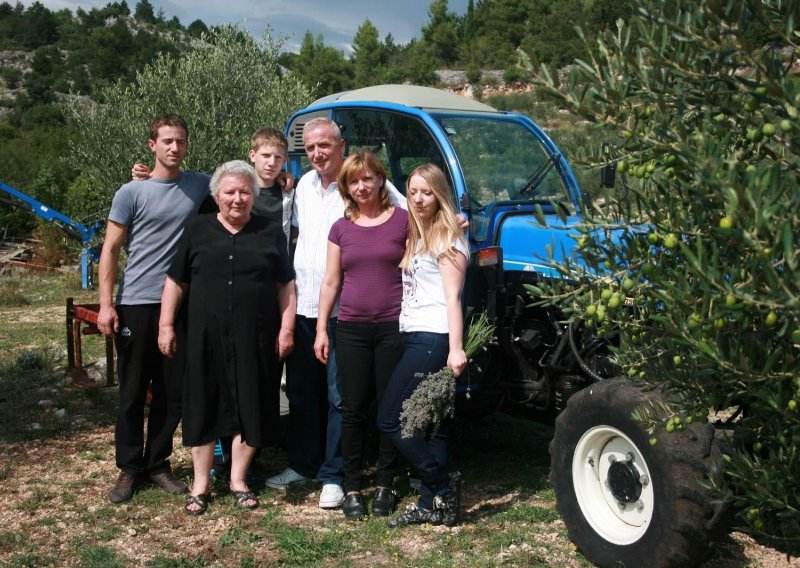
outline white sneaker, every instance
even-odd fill
[[[343,489],[340,485],[332,483],[324,484],[320,496],[319,503],[319,507],[323,509],[335,509],[341,507],[345,497]]]
[[[310,481],[310,479],[298,473],[291,468],[286,468],[283,472],[267,479],[266,484],[269,488],[284,490],[288,488],[290,484],[307,481]]]

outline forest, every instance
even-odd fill
[[[37,1],[26,8],[20,3],[0,2],[0,180],[85,223],[103,218],[104,211],[86,211],[86,201],[75,197],[81,191],[80,168],[67,159],[72,143],[81,135],[66,109],[77,101],[102,104],[110,88],[130,86],[140,72],[160,56],[178,58],[213,38],[215,29],[198,19],[186,25],[177,18],[156,10],[148,0],[141,0],[132,7],[124,0],[100,8],[52,11]],[[416,38],[405,44],[397,43],[389,32],[383,38],[368,17],[357,28],[348,54],[325,43],[325,37],[305,32],[298,54],[282,50],[274,54],[276,73],[292,73],[315,96],[381,83],[408,83],[437,86],[437,70],[460,70],[479,98],[482,85],[495,85],[500,71],[503,83],[524,86],[543,63],[557,69],[574,62],[601,33],[638,14],[641,3],[631,0],[600,2],[589,0],[470,0],[463,16],[451,11],[447,0],[431,0],[427,21]],[[7,235],[24,236],[37,226],[34,217],[0,202],[0,229]],[[764,28],[755,21],[740,39],[746,44],[763,45],[769,38]],[[504,99],[505,108],[529,113],[532,95]],[[681,5],[674,0],[661,0],[668,12]],[[242,42],[253,39],[239,30]]]
[[[143,68],[161,53],[176,56],[191,49],[211,29],[199,19],[185,25],[176,18],[155,9],[148,0],[141,0],[132,7],[124,0],[100,8],[52,11],[37,2],[26,8],[20,3],[0,2],[0,179],[80,221],[89,221],[99,212],[82,210],[80,200],[70,199],[80,172],[64,158],[72,141],[80,134],[65,107],[75,99],[101,103],[109,86],[129,84]],[[428,21],[414,40],[399,45],[389,32],[383,37],[367,17],[355,32],[350,55],[325,44],[325,37],[305,32],[299,53],[281,52],[277,58],[283,69],[295,73],[316,96],[372,84],[409,82],[414,84],[437,85],[436,69],[463,70],[469,82],[480,86],[483,70],[502,70],[505,82],[524,83],[541,62],[560,67],[579,55],[581,43],[574,26],[600,31],[634,10],[631,0],[589,3],[582,0],[471,0],[464,16],[450,11],[447,0],[435,0],[430,4]],[[0,205],[0,228],[10,235],[23,236],[35,227],[34,217],[4,204]]]

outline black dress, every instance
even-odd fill
[[[275,441],[279,416],[279,377],[275,344],[279,323],[277,283],[287,283],[295,279],[281,224],[256,215],[236,234],[232,234],[220,223],[215,214],[197,216],[188,223],[173,263],[168,273],[176,282],[188,284],[188,312],[185,373],[183,383],[183,443],[188,446],[203,445],[222,437],[239,433],[249,446],[262,447]]]

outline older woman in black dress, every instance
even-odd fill
[[[197,515],[204,513],[208,503],[209,474],[213,458],[215,440],[224,436],[233,436],[230,488],[240,508],[252,509],[258,506],[257,497],[247,486],[246,472],[256,448],[264,446],[274,435],[271,426],[279,411],[277,386],[281,378],[268,376],[275,367],[275,356],[284,359],[292,349],[296,303],[294,277],[281,224],[250,213],[259,190],[253,168],[244,161],[236,160],[222,165],[215,172],[210,182],[211,192],[219,207],[219,213],[199,216],[188,224],[164,287],[158,346],[167,357],[175,352],[174,318],[184,295],[188,295],[188,321],[186,369],[183,386],[183,443],[192,448],[194,484],[185,508],[186,514]]]

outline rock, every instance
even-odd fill
[[[105,358],[100,358],[89,365],[85,365],[84,368],[89,378],[99,385],[104,383],[106,379],[107,365]]]
[[[67,412],[65,408],[61,408],[56,410],[54,414],[57,419],[62,420],[66,418]]]
[[[53,405],[53,401],[48,399],[43,399],[38,401],[38,405],[41,406],[49,406]]]
[[[39,430],[42,428],[40,423],[31,423],[29,427],[30,430]]]

